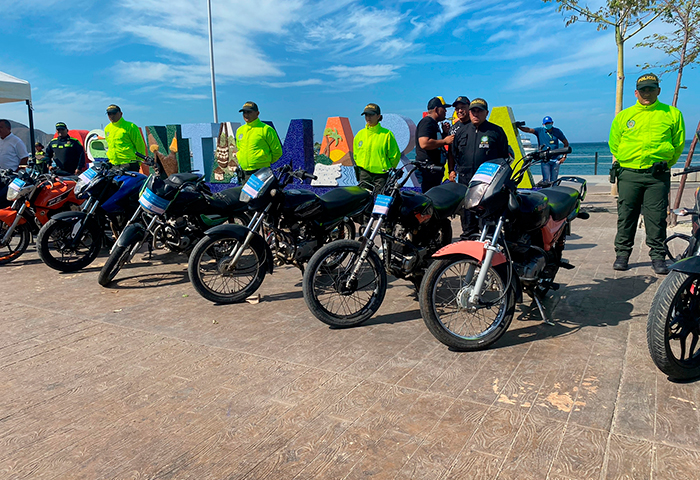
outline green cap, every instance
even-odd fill
[[[644,87],[650,87],[659,88],[659,79],[654,73],[648,73],[650,74],[645,74],[641,76],[637,79],[636,86],[637,90]]]
[[[63,122],[59,122],[55,124],[55,126],[56,130],[63,129],[67,129],[67,127],[65,123]]]
[[[380,107],[377,104],[373,103],[369,103],[364,109],[364,110],[361,115],[369,114],[373,114],[380,115],[381,113]]]

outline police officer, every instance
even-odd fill
[[[358,132],[354,139],[353,150],[358,182],[364,182],[374,185],[374,192],[380,192],[386,183],[389,174],[388,170],[397,166],[401,157],[401,153],[393,133],[380,125],[382,118],[380,107],[374,103],[370,103],[365,108],[362,114],[365,118],[366,126]]]
[[[666,237],[666,219],[670,186],[670,167],[676,163],[683,151],[685,140],[685,127],[682,114],[677,108],[663,104],[657,99],[660,92],[658,76],[652,74],[644,74],[637,79],[635,94],[637,100],[636,104],[620,112],[612,122],[609,139],[609,147],[618,164],[613,166],[619,190],[617,233],[615,240],[616,259],[613,264],[614,270],[627,270],[629,257],[633,248],[635,232],[640,212],[644,214],[646,233],[646,242],[649,247],[653,272],[664,275],[668,273],[663,243]]]
[[[487,121],[488,111],[488,104],[483,98],[475,98],[469,105],[469,123],[465,122],[463,126],[456,131],[452,148],[455,161],[456,178],[458,182],[467,185],[480,165],[490,160],[509,158],[509,150],[507,136],[503,129],[499,126]],[[464,210],[461,215],[462,230],[461,239],[467,239],[469,235],[478,231],[479,226],[477,217],[471,212]],[[451,171],[450,178],[454,180],[455,176]],[[458,116],[462,112],[458,111]]]
[[[40,142],[35,142],[34,148],[35,152],[35,161],[36,169],[41,173],[48,173],[48,167],[44,145]]]
[[[428,113],[418,124],[416,128],[416,136],[417,140],[416,151],[416,161],[425,161],[431,165],[444,165],[442,157],[445,145],[450,145],[453,141],[454,135],[446,135],[443,139],[438,139],[438,135],[440,131],[439,123],[446,119],[446,111],[451,105],[445,103],[443,97],[433,97],[428,103],[427,107]],[[431,188],[441,184],[444,174],[443,172],[436,172],[426,169],[417,169],[416,174],[421,184],[421,189],[423,193],[427,192]]]
[[[138,171],[140,168],[140,163],[135,151],[145,156],[146,152],[145,142],[137,125],[122,118],[123,114],[119,106],[113,104],[108,106],[106,112],[110,121],[104,130],[108,148],[107,155],[110,163],[130,171]]]
[[[80,141],[69,136],[67,127],[64,122],[59,122],[55,124],[56,131],[58,136],[50,141],[46,149],[46,156],[49,164],[52,159],[55,164],[54,173],[61,175],[78,175],[85,168],[85,154],[84,149]]]
[[[244,183],[249,176],[261,168],[268,167],[282,156],[282,147],[277,134],[272,127],[262,122],[259,118],[259,110],[256,103],[249,101],[244,104],[240,110],[246,123],[236,130],[236,144],[238,151],[237,155],[239,166],[237,174],[240,183]]]

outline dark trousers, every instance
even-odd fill
[[[444,171],[436,172],[428,171],[430,170],[417,169],[415,173],[421,185],[421,189],[422,193],[425,193],[432,188],[441,184],[444,176]]]
[[[370,172],[360,167],[356,166],[355,171],[358,182],[359,183],[365,182],[369,186],[373,187],[374,194],[381,193],[388,179],[389,173],[383,173],[379,174]]]
[[[615,250],[617,256],[629,256],[633,248],[635,233],[640,213],[643,213],[646,232],[646,243],[650,249],[650,259],[665,259],[665,253],[663,243],[666,237],[666,220],[670,187],[670,172],[661,172],[654,175],[650,172],[637,172],[623,169],[618,176],[618,211],[617,234],[615,238]]]
[[[463,208],[460,213],[462,232],[460,236],[461,239],[467,239],[472,234],[479,232],[479,218],[472,212]],[[457,182],[464,185],[468,185],[473,175],[469,174],[457,174]]]

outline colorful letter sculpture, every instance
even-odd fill
[[[216,164],[213,174],[212,182],[238,183],[238,178],[234,172],[238,166],[237,153],[238,152],[235,141],[235,135],[236,129],[241,125],[240,123],[222,122],[220,126],[216,150]]]
[[[516,161],[513,167],[513,171],[517,172],[522,164],[522,160],[525,155],[520,140],[520,136],[515,126],[515,119],[511,107],[495,107],[490,111],[489,121],[502,127],[507,135],[509,145],[512,149],[514,153]],[[528,170],[519,184],[518,188],[533,188],[534,182],[531,172]]]
[[[380,125],[392,131],[395,137],[400,150],[402,154],[400,163],[404,164],[410,160],[405,155],[414,150],[416,143],[416,124],[409,118],[401,115],[388,113],[384,115]],[[413,186],[418,187],[419,183],[413,174],[405,186],[409,187]]]
[[[290,122],[283,146],[283,154],[281,158],[272,165],[272,169],[277,168],[289,163],[293,169],[303,169],[308,172],[314,172],[313,131],[313,121],[306,119],[295,119]],[[309,183],[308,179],[304,183]]]
[[[211,179],[213,171],[215,144],[215,140],[218,136],[219,128],[219,124],[215,123],[193,123],[181,125],[181,132],[183,139],[189,140],[189,147],[191,159],[191,168],[186,170],[195,170],[203,174],[206,179]]]
[[[348,117],[328,117],[325,127],[319,153],[315,157],[315,166],[314,173],[319,179],[312,181],[312,185],[317,186],[357,185],[354,173],[354,163],[352,153],[354,135]],[[347,172],[353,172],[348,178]]]

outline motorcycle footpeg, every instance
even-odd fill
[[[560,284],[553,282],[542,282],[542,284],[541,285],[546,288],[548,288],[555,291],[560,289]]]
[[[575,266],[569,263],[568,260],[562,259],[558,264],[560,268],[564,268],[565,269],[570,270],[575,268]]]
[[[590,218],[590,214],[587,212],[578,212],[577,217],[578,218],[586,220]]]

